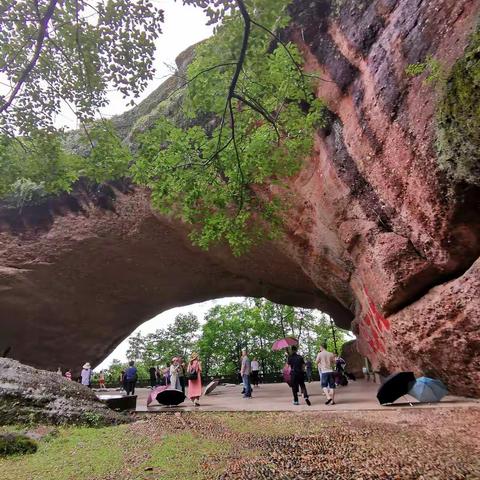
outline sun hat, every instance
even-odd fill
[[[91,366],[89,362],[88,362],[84,364],[82,368],[85,369],[91,369]]]
[[[196,359],[198,359],[199,356],[197,352],[192,352],[191,356],[190,357],[190,361],[192,361]]]

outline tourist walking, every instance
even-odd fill
[[[128,395],[134,395],[135,393],[135,387],[137,379],[137,369],[134,365],[134,361],[130,361],[129,363],[129,367],[127,369],[125,373],[126,393]]]
[[[194,352],[191,355],[187,368],[188,388],[188,396],[195,406],[200,406],[199,401],[202,391],[201,370],[202,372],[201,363],[199,359],[198,353]]]
[[[319,365],[319,369],[321,369],[321,386],[327,398],[325,405],[335,405],[334,396],[335,398],[335,379],[334,375],[335,361],[335,355],[332,353],[327,351],[327,346],[325,342],[320,348],[320,352],[317,356],[317,364]]]
[[[156,387],[157,381],[156,374],[157,370],[156,368],[152,366],[149,369],[150,385],[152,389]]]
[[[174,357],[171,364],[170,369],[170,380],[171,388],[179,390],[181,390],[181,388],[179,376],[179,371],[180,367],[179,362],[177,357]]]
[[[250,384],[251,363],[248,357],[247,350],[243,348],[242,353],[241,373],[243,384],[243,398],[251,398],[252,394],[251,383]]]
[[[305,384],[305,362],[303,357],[297,353],[297,347],[292,345],[291,350],[292,352],[288,359],[287,363],[291,368],[291,387],[293,395],[293,405],[299,405],[298,396],[299,387],[300,388],[304,398],[307,405],[310,406],[311,404],[307,390]]]
[[[259,386],[259,363],[255,357],[254,357],[252,361],[251,362],[251,384],[257,387]]]
[[[312,367],[312,361],[309,359],[311,358],[307,358],[305,362],[305,370],[308,383],[311,383],[312,379],[313,370]]]
[[[91,366],[89,362],[88,362],[83,365],[81,373],[81,384],[91,388],[92,371]]]

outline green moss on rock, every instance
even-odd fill
[[[35,441],[23,435],[14,433],[8,433],[4,434],[0,434],[0,457],[4,456],[34,453],[37,451],[37,445]]]
[[[452,70],[446,84],[445,95],[439,105],[437,127],[437,139],[436,143],[440,167],[447,172],[454,181],[480,185],[480,28],[478,28],[472,37],[463,57],[458,60]]]

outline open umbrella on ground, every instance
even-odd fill
[[[413,372],[400,372],[388,376],[377,392],[377,398],[380,404],[392,403],[402,396],[407,394],[415,382],[415,377]]]
[[[298,345],[298,340],[292,337],[285,337],[287,338],[279,339],[277,340],[273,343],[272,348],[273,351],[277,351],[283,349],[283,348],[287,348],[294,345]]]
[[[209,394],[218,386],[219,382],[216,380],[215,380],[211,382],[206,386],[204,393],[204,395],[208,395]]]
[[[157,394],[156,398],[159,403],[163,405],[170,406],[174,406],[178,405],[184,401],[186,397],[184,393],[180,390],[172,389],[165,389]]]
[[[165,386],[158,386],[150,391],[147,401],[147,407],[154,401],[159,393],[167,389],[169,387]]]
[[[411,388],[408,393],[415,398],[420,402],[439,402],[448,392],[446,386],[439,380],[426,377],[420,377],[416,379],[415,384]]]

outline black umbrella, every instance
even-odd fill
[[[172,389],[166,389],[157,394],[156,399],[160,404],[170,406],[174,405],[178,405],[184,401],[186,397],[184,393],[180,390]]]
[[[415,382],[415,377],[413,372],[400,372],[388,376],[382,386],[378,389],[377,397],[378,401],[382,404],[392,403],[403,395],[406,395]]]

